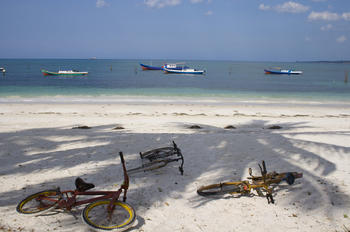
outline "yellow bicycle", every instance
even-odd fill
[[[237,194],[246,195],[250,194],[252,190],[255,190],[259,196],[265,196],[267,199],[269,204],[274,202],[273,195],[272,197],[273,188],[269,186],[273,184],[278,184],[283,181],[286,181],[291,186],[297,178],[301,178],[303,175],[302,173],[294,172],[287,172],[281,173],[273,172],[267,173],[266,166],[264,161],[262,161],[262,166],[258,164],[261,172],[261,176],[253,176],[251,167],[249,169],[249,173],[250,177],[246,180],[234,182],[226,182],[204,186],[200,187],[197,191],[198,194],[202,196],[208,196],[230,194]]]

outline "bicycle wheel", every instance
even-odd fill
[[[166,166],[168,162],[165,160],[160,160],[158,161],[153,161],[149,163],[144,164],[140,167],[128,170],[129,175],[130,174],[142,171],[144,171],[144,172],[153,170]]]
[[[136,218],[135,211],[132,206],[124,202],[119,201],[115,201],[114,204],[115,208],[111,215],[109,215],[107,208],[110,203],[110,200],[102,200],[96,201],[91,203],[84,208],[82,215],[83,220],[86,224],[94,229],[105,230],[123,231],[131,227]]]
[[[61,197],[60,196],[57,190],[45,190],[31,195],[20,201],[16,208],[17,212],[23,214],[35,214],[45,212],[50,210],[54,208],[57,204]]]
[[[147,160],[152,161],[158,159],[165,158],[169,156],[171,156],[175,154],[174,149],[173,147],[161,147],[163,148],[159,148],[144,152],[145,153],[141,153],[142,155],[141,154],[142,159],[149,159]]]
[[[219,184],[214,184],[200,187],[197,191],[198,194],[202,196],[221,195],[227,194],[229,193],[233,194],[234,193],[240,193],[241,191],[241,185],[243,184],[227,183],[223,183]]]

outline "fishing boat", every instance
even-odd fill
[[[65,76],[63,75],[69,76],[86,75],[89,73],[87,72],[82,72],[75,70],[60,70],[57,72],[53,72],[46,70],[42,69],[41,72],[42,72],[44,76],[52,75],[57,76]]]
[[[185,66],[180,69],[175,69],[163,68],[163,70],[165,73],[174,74],[204,74],[205,71],[203,70],[199,70],[187,67],[188,66]]]
[[[169,63],[171,64],[166,64],[162,66],[163,71],[164,69],[177,70],[181,70],[185,67],[181,65],[184,65],[184,63]]]
[[[163,70],[165,68],[179,70],[183,69],[182,68],[182,66],[177,66],[180,64],[184,64],[182,63],[177,63],[165,64],[159,67],[160,66],[153,66],[140,63],[141,68],[144,70]]]
[[[153,66],[149,65],[147,65],[140,63],[140,65],[143,71],[144,70],[162,70],[162,67]]]
[[[5,68],[1,67],[0,68],[0,72],[5,73],[6,72]]]
[[[270,68],[272,69],[264,69],[266,75],[267,74],[282,74],[295,75],[299,75],[303,73],[302,71],[298,71],[291,69],[274,68]]]

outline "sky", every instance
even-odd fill
[[[0,58],[88,58],[93,57],[111,59],[150,59],[211,60],[254,61],[303,61],[326,60],[350,60],[350,0],[188,0],[0,0]]]

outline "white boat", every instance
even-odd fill
[[[57,72],[53,72],[42,69],[41,71],[45,76],[50,75],[56,75],[54,76],[61,75],[74,75],[72,76],[79,75],[86,75],[89,73],[87,72],[82,72],[74,70],[60,70]]]
[[[163,66],[162,67],[163,71],[165,69],[177,70],[181,70],[185,67],[183,66],[185,63],[169,63],[171,64],[166,64]],[[185,65],[186,69],[187,67]]]
[[[282,74],[295,75],[299,75],[303,73],[302,71],[292,70],[294,69],[287,69],[275,68],[271,68],[269,69],[264,69],[266,75],[267,74]]]
[[[183,74],[204,74],[205,71],[203,70],[199,70],[191,68],[189,68],[185,66],[181,69],[173,69],[163,68],[164,72],[166,73]]]
[[[5,73],[6,72],[5,68],[1,67],[0,68],[0,72]]]

